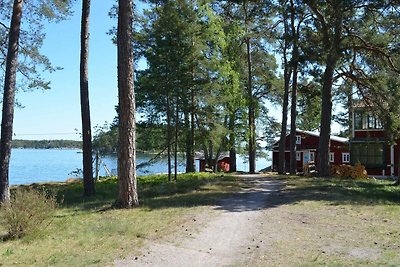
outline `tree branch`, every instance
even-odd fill
[[[355,50],[365,50],[377,53],[386,58],[386,59],[389,63],[390,66],[392,70],[399,74],[400,74],[400,69],[396,67],[390,55],[386,53],[383,49],[379,48],[380,47],[373,46],[366,41],[360,36],[358,35],[349,33],[348,36],[349,37],[353,37],[360,41],[363,45],[354,45],[353,48]]]

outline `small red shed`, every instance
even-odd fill
[[[218,171],[227,172],[229,172],[230,168],[230,159],[229,154],[228,152],[224,152],[218,157],[217,168]],[[204,172],[208,169],[212,169],[212,167],[211,166],[207,166],[206,161],[204,155],[204,153],[198,152],[200,153],[196,153],[196,160],[199,160],[199,172]]]

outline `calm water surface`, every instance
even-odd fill
[[[68,149],[13,149],[12,152],[10,167],[10,185],[23,184],[27,184],[39,182],[53,182],[64,181],[72,177],[77,177],[73,172],[78,169],[82,169],[82,154],[80,150]],[[139,168],[136,174],[141,175],[163,173],[167,173],[167,161],[164,159],[144,168]],[[115,155],[102,157],[102,161],[113,174],[116,174],[117,164],[117,159]],[[239,171],[244,171],[248,170],[248,164],[243,157],[238,157],[237,165]],[[152,157],[152,155],[137,153],[137,164],[149,161]],[[264,158],[257,160],[257,169],[261,169],[270,165],[270,161]],[[100,176],[105,176],[106,172],[103,164],[100,169]],[[178,166],[178,172],[184,172],[185,168],[184,164]],[[198,164],[196,160],[197,166],[198,170]]]

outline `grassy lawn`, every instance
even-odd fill
[[[372,180],[355,181],[335,179],[305,178],[294,177],[290,178],[276,177],[286,184],[285,189],[273,195],[260,224],[261,237],[258,241],[264,244],[263,248],[254,259],[254,265],[264,266],[399,266],[400,262],[400,187],[392,187],[393,182]]]
[[[198,174],[180,175],[177,182],[166,183],[166,175],[138,177],[140,202],[140,208],[125,210],[112,209],[111,207],[116,198],[117,193],[116,178],[102,180],[96,184],[97,193],[95,197],[87,198],[82,197],[82,183],[36,185],[32,187],[43,187],[56,193],[61,203],[53,220],[44,230],[34,236],[27,236],[19,240],[0,241],[0,266],[9,266],[13,265],[30,266],[34,265],[39,266],[52,265],[65,266],[102,265],[108,264],[118,257],[122,258],[132,253],[142,245],[144,240],[153,239],[172,233],[186,222],[200,215],[205,206],[214,204],[220,198],[226,196],[239,188],[235,178],[216,174]],[[0,224],[0,235],[5,235],[4,227]]]
[[[245,186],[242,179],[218,174],[196,174],[180,175],[177,182],[167,183],[166,176],[150,176],[138,178],[141,206],[135,209],[119,210],[111,208],[117,194],[116,179],[105,179],[96,184],[97,196],[90,198],[82,198],[82,183],[35,185],[33,187],[45,187],[56,192],[61,203],[51,223],[39,233],[33,236],[27,236],[19,240],[0,241],[0,266],[44,266],[48,265],[67,266],[97,265],[102,266],[112,263],[114,259],[125,257],[139,251],[143,243],[173,234],[196,219],[209,218],[212,214],[208,206],[216,204],[219,199],[228,196]],[[259,250],[249,250],[251,260],[244,264],[255,266],[397,266],[400,262],[400,187],[390,186],[391,182],[374,180],[352,181],[347,180],[293,177],[269,176],[265,179],[278,179],[285,185],[283,189],[270,195],[258,224],[251,227],[260,231],[253,241],[258,243]],[[6,233],[0,224],[0,236]]]

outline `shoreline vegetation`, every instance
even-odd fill
[[[17,139],[12,141],[12,148],[27,149],[81,149],[82,147],[82,141],[68,140],[27,140]]]
[[[14,139],[12,145],[12,149],[82,149],[82,141],[70,140],[65,140],[61,139],[57,140],[30,140]],[[160,153],[156,150],[137,150],[137,153],[153,155],[166,155],[166,152]],[[116,152],[108,152],[110,153],[105,153],[105,155],[116,155]],[[184,152],[180,152],[177,154],[184,154]],[[93,153],[95,153],[95,149],[94,151]]]

